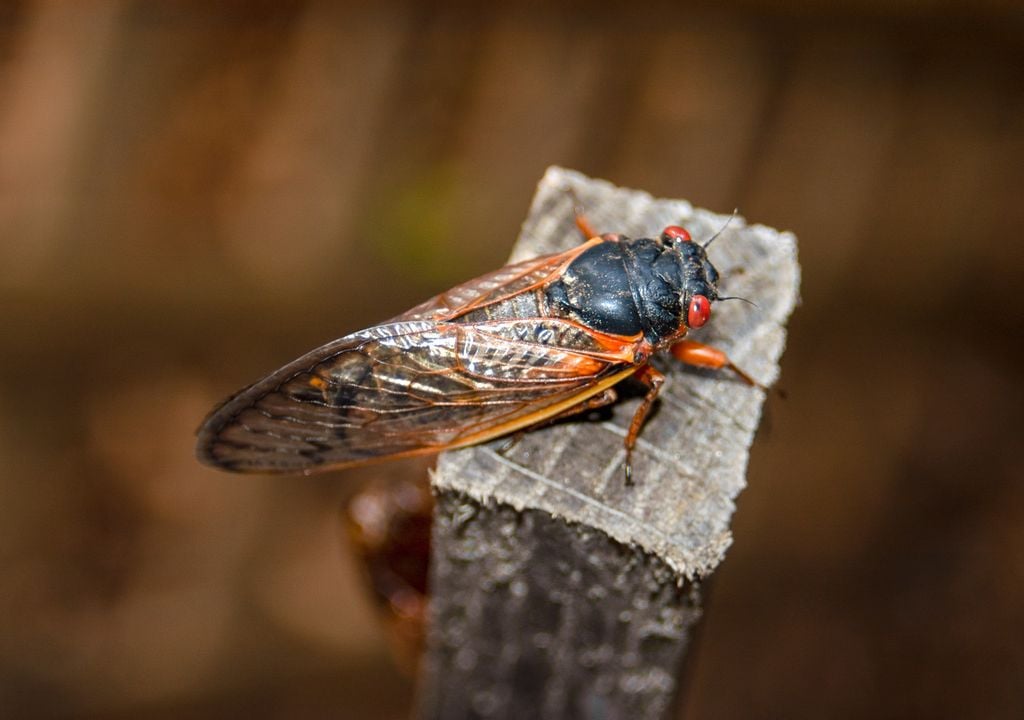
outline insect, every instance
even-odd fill
[[[686,363],[707,368],[729,368],[747,384],[760,386],[719,350],[684,338],[689,331],[706,325],[718,293],[719,274],[707,257],[707,248],[718,234],[700,246],[682,226],[667,226],[658,237],[633,239],[617,233],[598,235],[578,209],[575,222],[587,240],[572,250],[515,263],[455,287],[386,322],[339,338],[306,354],[232,396],[209,415],[198,431],[197,455],[201,461],[226,470],[245,472],[311,472],[471,445],[616,401],[615,384],[631,375],[647,388],[626,435],[625,479],[631,483],[631,454],[642,426],[664,381],[664,375],[648,363],[654,353],[665,350]]]

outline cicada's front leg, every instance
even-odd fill
[[[685,363],[699,367],[717,370],[727,368],[739,377],[744,383],[767,391],[765,386],[758,382],[734,364],[722,350],[709,345],[687,340],[683,340],[672,345],[670,351],[675,358]]]

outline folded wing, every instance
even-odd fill
[[[475,443],[539,421],[577,403],[614,382],[633,369],[609,352],[582,350],[522,338],[538,335],[538,322],[518,321],[474,325],[420,321],[388,323],[342,338],[299,359],[232,397],[210,415],[199,431],[198,455],[204,462],[235,471],[290,472],[358,464],[379,458],[415,454]],[[561,320],[540,320],[539,324],[548,331],[539,333],[540,338],[552,340],[583,331]]]

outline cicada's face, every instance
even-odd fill
[[[681,275],[679,283],[680,305],[685,311],[680,319],[685,328],[696,329],[706,324],[710,317],[711,303],[717,299],[719,274],[708,258],[705,248],[693,241],[688,231],[676,226],[668,226],[661,234],[662,243],[671,246],[679,255],[681,262]]]

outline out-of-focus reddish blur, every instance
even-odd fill
[[[405,309],[441,289],[503,264],[541,172],[553,163],[798,232],[804,271],[803,304],[794,317],[782,381],[790,399],[771,402],[769,426],[756,444],[734,527],[736,542],[716,579],[684,708],[690,718],[1021,717],[1024,713],[1024,356],[1024,243],[1024,31],[1012,3],[843,1],[823,11],[809,3],[750,0],[687,9],[656,1],[621,12],[599,3],[535,4],[260,2],[19,1],[0,6],[0,361],[0,715],[7,717],[404,717],[413,688],[395,668],[343,536],[338,508],[362,478],[422,472],[422,464],[402,463],[314,478],[232,477],[193,461],[193,430],[216,400],[309,348]]]

